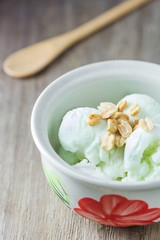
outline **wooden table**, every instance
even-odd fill
[[[3,73],[1,68],[0,73],[0,187],[0,240],[89,240],[117,240],[121,239],[126,240],[160,240],[160,224],[156,224],[143,227],[119,228],[109,227],[92,222],[84,219],[67,209],[52,191],[45,178],[41,166],[40,155],[33,142],[30,130],[30,117],[33,105],[39,95],[46,86],[59,76],[68,71],[75,68],[92,62],[115,59],[132,59],[150,61],[160,64],[160,0],[153,2],[141,9],[135,12],[73,47],[67,51],[41,73],[29,79],[13,79]],[[87,0],[83,1],[77,0],[36,0],[0,0],[0,62],[1,66],[6,57],[14,51],[25,46],[44,39],[70,30],[96,16],[118,3],[118,0]]]

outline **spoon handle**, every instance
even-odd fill
[[[68,37],[68,41],[72,41],[70,43],[71,45],[87,37],[106,26],[112,23],[126,15],[140,7],[145,4],[154,0],[128,0],[126,1],[125,1],[112,8],[99,16],[75,29],[63,35],[66,39],[66,41]]]
[[[92,20],[67,33],[57,36],[22,49],[10,55],[5,61],[3,65],[4,71],[9,75],[13,77],[19,77],[21,78],[30,76],[40,71],[44,68],[63,52],[74,44],[83,39],[89,36],[104,27],[114,22],[120,18],[128,14],[143,5],[154,0],[128,0],[124,1],[118,5],[106,12]]]

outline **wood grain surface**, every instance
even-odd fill
[[[59,76],[72,69],[92,62],[115,59],[132,59],[148,61],[160,63],[160,0],[155,1],[115,23],[84,41],[78,44],[67,51],[41,73],[31,78],[23,80],[19,79],[13,79],[5,75],[2,70],[2,64],[5,58],[14,51],[40,40],[60,34],[70,30],[98,15],[121,1],[115,0],[45,0],[0,0],[0,114],[0,229],[0,240],[104,240],[160,240],[160,223],[142,227],[118,228],[104,226],[84,219],[65,207],[64,205],[52,191],[47,182],[42,171],[40,156],[33,142],[30,130],[30,117],[33,105],[39,95],[45,87]]]

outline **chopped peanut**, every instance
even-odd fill
[[[106,132],[103,136],[102,138],[101,145],[104,150],[109,151],[113,149],[115,140],[115,135],[112,134],[108,132]]]
[[[118,133],[115,135],[115,144],[117,147],[121,147],[125,144],[125,140],[127,140]]]
[[[112,133],[113,133],[117,132],[118,126],[118,121],[115,119],[108,119],[108,123],[107,121],[108,125],[108,126],[107,130]]]
[[[117,119],[118,123],[122,123],[122,121],[125,121],[129,123],[129,120],[124,117],[120,117]]]
[[[118,129],[120,133],[122,136],[122,137],[127,138],[129,137],[132,132],[132,128],[130,124],[123,120],[122,120],[121,124],[118,125]]]
[[[134,104],[130,106],[129,109],[130,115],[133,116],[139,113],[140,109],[140,106],[138,104]]]
[[[105,103],[101,103],[99,107],[97,108],[103,112],[100,113],[100,117],[103,119],[107,119],[114,115],[114,114],[117,110],[116,109],[116,105],[112,103],[108,102],[103,102]]]
[[[114,114],[114,118],[117,119],[122,118],[126,118],[126,120],[129,120],[129,116],[126,114],[121,112],[117,112]]]
[[[103,102],[99,104],[101,105],[97,107],[100,111],[104,111],[111,107],[115,107],[115,104],[114,104],[110,102]]]
[[[139,125],[143,130],[148,132],[153,130],[154,125],[153,124],[152,120],[149,118],[145,118],[145,121],[144,119],[140,119],[139,124]]]
[[[125,100],[121,101],[118,105],[118,110],[119,112],[123,112],[123,111],[125,108],[127,104],[127,102],[128,101]]]
[[[99,124],[100,122],[100,118],[99,114],[90,114],[87,119],[86,121],[89,126],[95,126]]]

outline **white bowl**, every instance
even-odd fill
[[[40,152],[44,171],[48,181],[55,192],[66,205],[75,211],[80,215],[98,223],[114,226],[125,227],[135,225],[146,225],[160,220],[160,180],[152,181],[144,181],[132,183],[127,183],[115,181],[106,181],[90,177],[81,173],[74,169],[58,156],[55,150],[59,146],[58,131],[62,118],[67,111],[77,107],[95,107],[101,102],[105,101],[116,102],[127,94],[134,93],[138,93],[147,94],[153,97],[160,102],[160,66],[152,63],[133,61],[109,61],[107,62],[102,62],[89,65],[76,69],[60,77],[46,88],[39,97],[33,109],[31,120],[31,127],[33,138]]]

